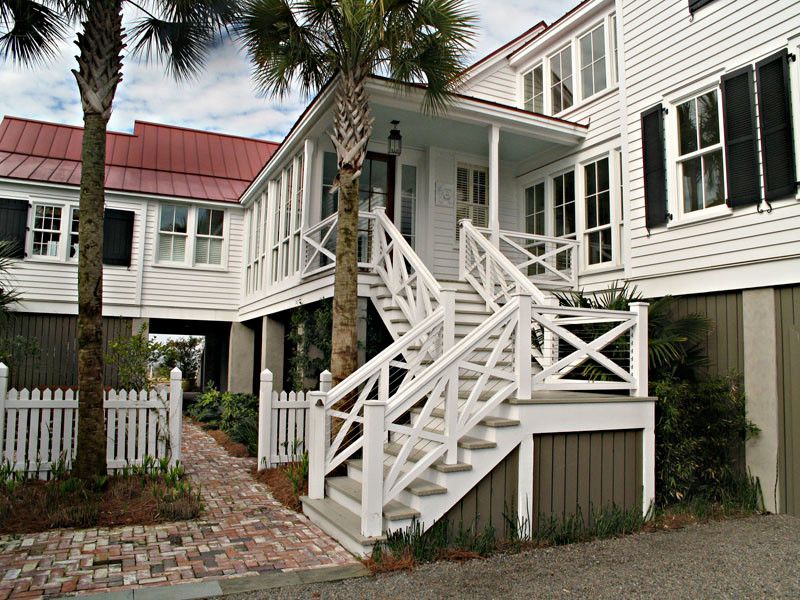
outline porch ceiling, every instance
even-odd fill
[[[454,115],[433,116],[416,111],[388,105],[373,101],[372,109],[375,120],[373,137],[377,139],[387,137],[393,120],[399,120],[404,147],[425,148],[431,146],[459,151],[468,154],[488,156],[489,152],[488,128],[491,123],[488,119],[484,124],[471,119],[464,119]],[[501,127],[499,150],[500,160],[514,162],[537,156],[552,154],[556,156],[562,155],[565,148],[576,144],[577,140],[566,137],[561,143],[543,137],[541,133],[534,130],[527,135],[512,131],[505,130]]]

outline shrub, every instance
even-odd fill
[[[669,377],[654,382],[653,390],[658,399],[656,414],[656,477],[657,505],[662,506],[698,496],[713,502],[721,502],[727,497],[739,495],[743,482],[743,474],[736,466],[735,452],[745,440],[758,433],[758,429],[747,419],[745,412],[745,400],[740,379],[734,375],[722,377],[710,377],[698,382],[682,381]]]
[[[217,429],[220,427],[220,422],[222,415],[222,393],[211,385],[186,411],[191,417],[200,422],[206,424],[208,428]]]
[[[258,432],[258,413],[259,401],[257,397],[251,394],[232,393],[227,392],[222,395],[222,412],[220,422],[220,428],[234,441],[246,445],[249,453],[254,456],[257,452]]]
[[[158,343],[149,340],[146,325],[143,324],[138,333],[130,337],[118,338],[110,343],[110,350],[105,359],[109,364],[117,367],[119,375],[120,388],[138,390],[149,390],[152,385],[149,370],[150,363],[155,362],[160,355],[161,347]]]

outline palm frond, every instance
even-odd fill
[[[58,53],[58,43],[65,38],[68,32],[68,17],[50,8],[45,2],[30,0],[0,0],[0,53],[7,59],[20,64],[33,65],[55,57]]]
[[[154,6],[154,12],[145,11],[145,15],[136,20],[131,30],[131,37],[133,41],[132,53],[148,60],[155,60],[166,64],[167,71],[178,79],[185,79],[196,75],[205,64],[208,53],[218,36],[224,32],[238,18],[238,3],[233,0],[161,0],[151,2]]]

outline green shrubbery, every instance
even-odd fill
[[[259,401],[257,397],[251,394],[223,392],[210,387],[187,411],[190,416],[211,429],[219,429],[226,433],[234,442],[244,444],[251,455],[255,456],[257,452],[258,422],[258,413]]]
[[[694,382],[667,377],[652,383],[652,393],[658,397],[656,424],[656,477],[657,505],[662,506],[699,498],[712,502],[726,503],[743,492],[752,498],[752,492],[747,492],[751,480],[744,475],[736,459],[738,450],[747,438],[757,434],[759,430],[746,418],[743,386],[737,376],[705,377]]]

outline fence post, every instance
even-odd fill
[[[383,520],[382,511],[384,490],[383,485],[384,481],[383,464],[384,427],[386,404],[384,400],[367,400],[364,405],[364,434],[361,511],[361,534],[367,537],[381,536],[383,532]]]
[[[170,464],[174,465],[181,457],[182,419],[182,402],[183,398],[182,381],[182,372],[177,366],[170,371],[169,412],[168,418],[169,422],[170,456]]]
[[[259,470],[270,469],[271,463],[270,442],[269,437],[271,424],[272,410],[273,374],[269,369],[264,369],[260,375],[259,404],[257,468]]]
[[[648,303],[642,302],[632,302],[629,309],[636,314],[636,323],[631,332],[631,372],[634,377],[636,386],[631,392],[632,396],[643,397],[649,396],[648,345]]]
[[[4,363],[0,362],[0,440],[4,439],[5,408],[9,381],[9,368]]]
[[[330,441],[329,426],[326,416],[325,405],[326,396],[331,387],[332,377],[330,372],[326,370],[320,374],[320,391],[308,393],[309,403],[308,433],[309,470],[308,495],[310,499],[320,500],[324,498],[325,484],[325,459]]]
[[[531,338],[532,326],[531,322],[532,302],[531,294],[518,289],[513,295],[518,300],[518,321],[515,338],[515,377],[517,381],[516,399],[530,399],[532,391],[532,369]]]

